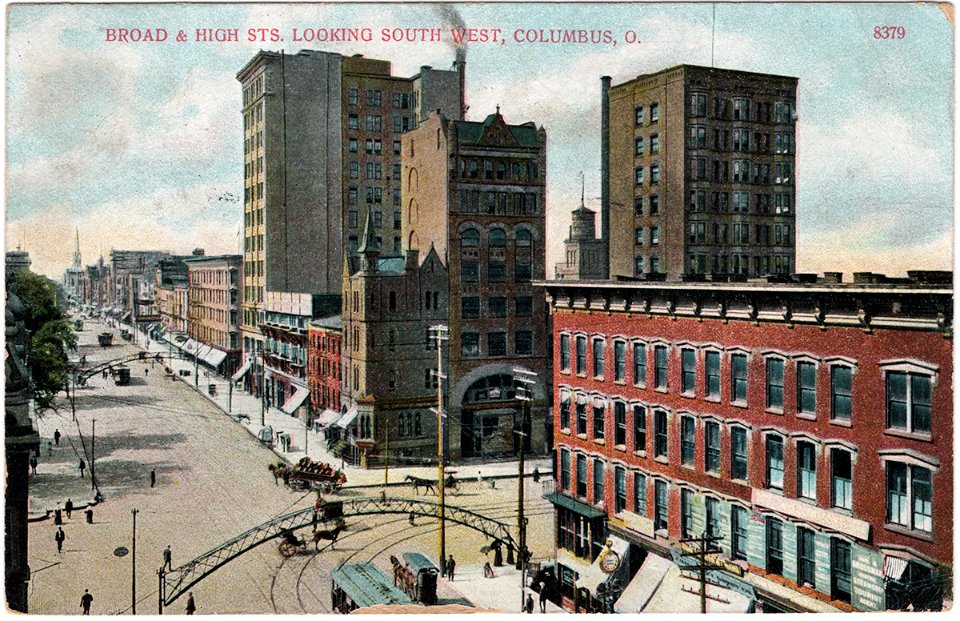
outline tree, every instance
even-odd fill
[[[65,314],[66,304],[62,291],[58,285],[49,279],[25,270],[13,274],[10,289],[21,301],[25,309],[23,319],[30,336],[26,358],[27,365],[30,370],[35,391],[36,406],[40,409],[52,407],[56,393],[65,387],[68,375],[67,349],[76,347],[77,338]]]

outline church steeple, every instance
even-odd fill
[[[72,263],[72,267],[76,269],[82,269],[82,264],[79,240],[79,232],[77,227],[75,235],[75,246],[73,254]]]
[[[368,207],[367,211],[364,235],[363,239],[357,251],[363,255],[363,272],[376,272],[378,267],[378,262],[380,251],[373,220],[373,209]]]

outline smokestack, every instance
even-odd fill
[[[610,234],[609,169],[609,91],[611,84],[611,76],[602,76],[601,81],[602,87],[601,100],[601,237],[605,254],[601,277],[607,280],[610,276]]]
[[[456,61],[459,77],[459,85],[460,107],[461,112],[460,116],[460,120],[466,120],[467,105],[465,99],[465,66],[466,52],[464,48],[458,46],[456,54]]]

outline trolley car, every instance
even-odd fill
[[[334,611],[343,614],[348,614],[354,610],[379,604],[392,605],[413,603],[411,598],[391,583],[390,579],[372,563],[361,563],[342,566],[332,571],[331,603]]]
[[[420,553],[414,552],[407,552],[402,555],[405,563],[409,570],[415,577],[415,590],[413,594],[417,601],[426,605],[435,605],[437,601],[437,585],[439,570],[427,557]]]

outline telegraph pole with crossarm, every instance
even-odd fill
[[[431,337],[435,339],[437,352],[437,369],[430,372],[437,381],[437,434],[439,527],[439,567],[444,567],[446,562],[445,537],[445,499],[443,423],[445,416],[443,405],[443,381],[448,376],[442,373],[442,343],[449,340],[449,329],[447,325],[439,324],[430,327]]]
[[[707,594],[707,585],[722,586],[707,579],[707,571],[722,570],[722,567],[707,560],[707,554],[720,552],[719,548],[712,544],[721,540],[721,536],[710,536],[705,534],[700,537],[680,539],[680,542],[697,546],[693,551],[681,553],[683,557],[696,557],[697,564],[680,567],[681,572],[691,571],[698,573],[694,576],[682,575],[684,579],[699,581],[699,590],[695,591],[691,589],[681,588],[685,592],[700,596],[701,614],[707,613],[707,598],[722,603],[729,603],[729,601],[715,595]]]

